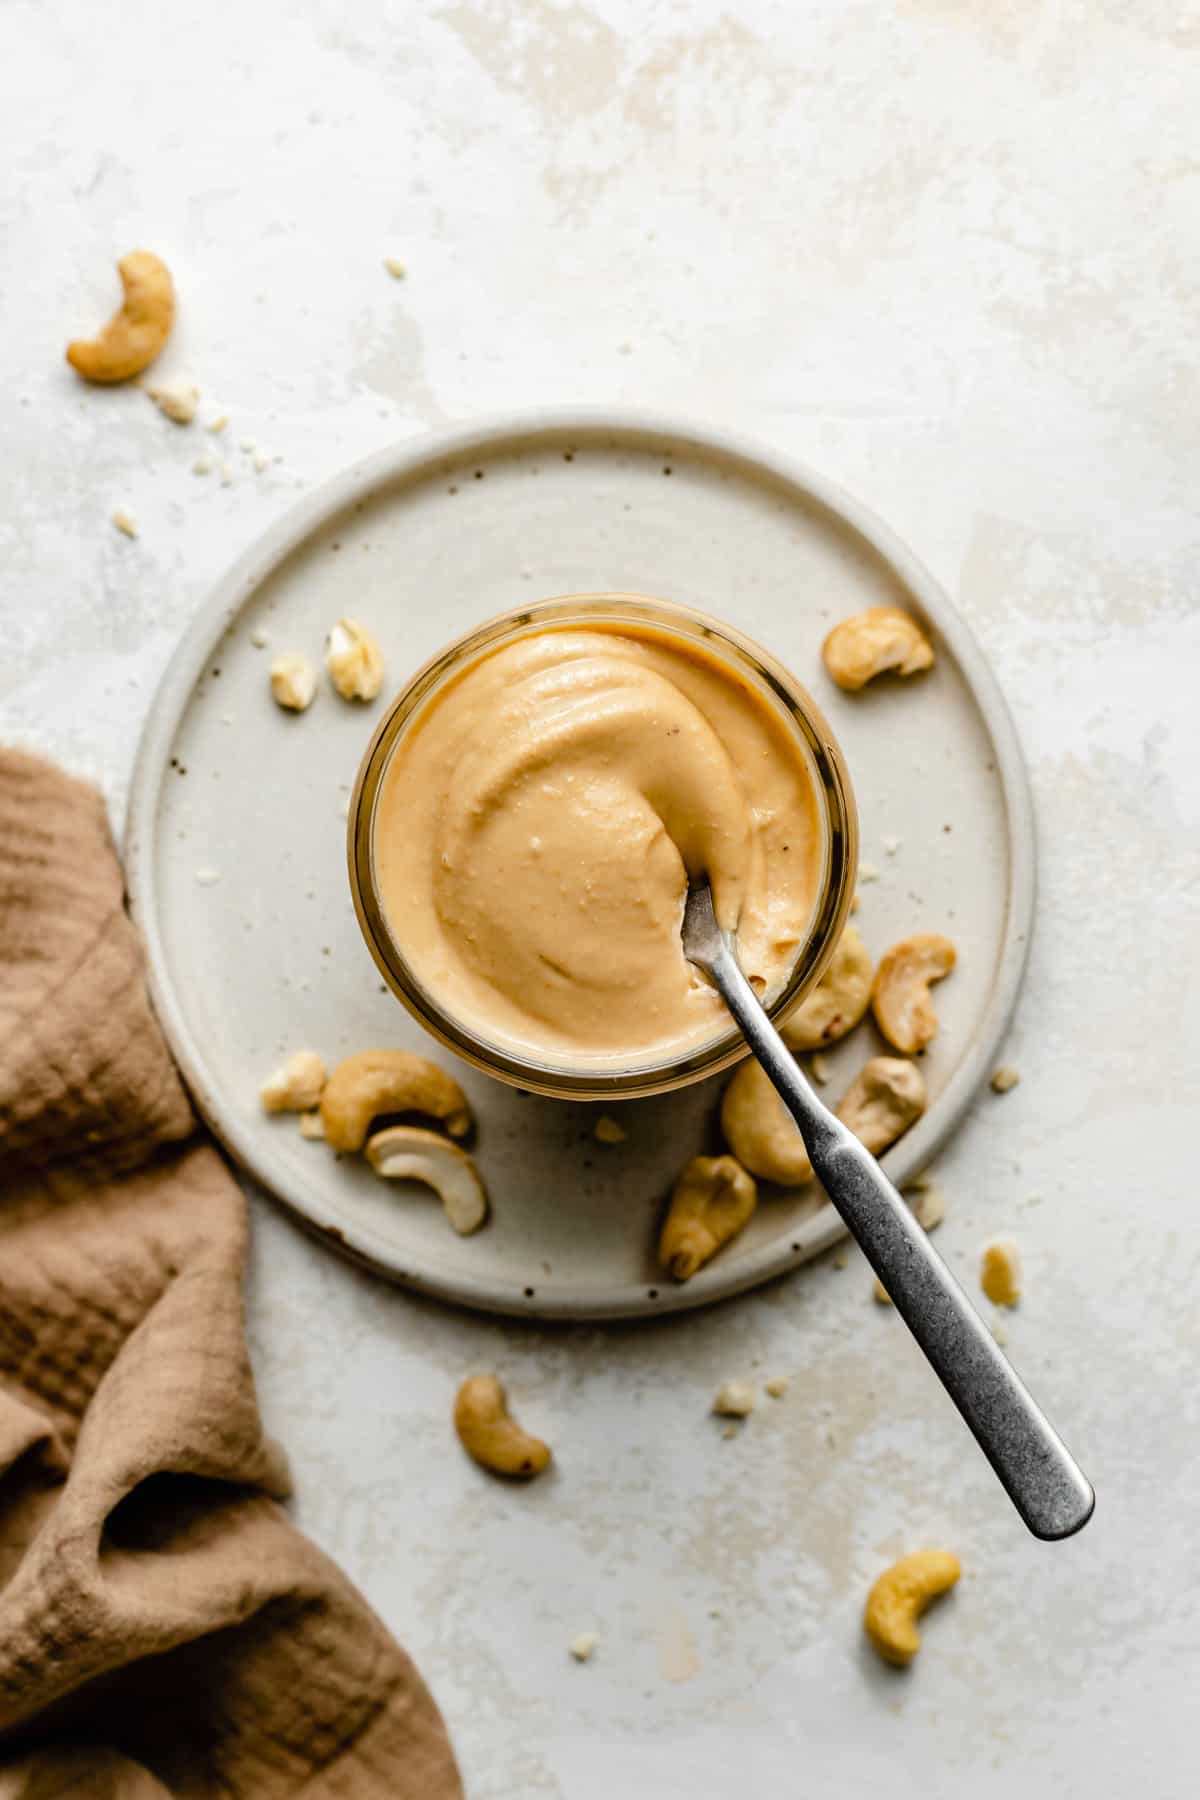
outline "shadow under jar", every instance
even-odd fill
[[[390,988],[428,1032],[486,1073],[525,1090],[565,1099],[629,1099],[679,1088],[721,1071],[745,1054],[745,1045],[714,993],[685,965],[679,938],[687,865],[705,864],[724,925],[740,917],[739,954],[775,1019],[797,1006],[828,965],[852,904],[857,870],[857,820],[849,777],[830,729],[808,693],[772,655],[726,623],[666,601],[625,593],[550,599],[494,618],[450,645],[416,672],[386,712],[362,761],[350,808],[348,848],[352,897],[365,941]]]

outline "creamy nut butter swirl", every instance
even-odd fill
[[[797,735],[734,667],[652,626],[608,624],[546,628],[488,653],[433,694],[395,745],[381,788],[373,828],[376,877],[385,918],[414,975],[440,1005],[478,1035],[536,1059],[593,1066],[673,1057],[710,1041],[729,1028],[722,1004],[682,957],[680,926],[688,873],[707,873],[721,924],[736,931],[743,967],[769,1002],[784,986],[809,930],[821,876],[822,852],[814,778]]]

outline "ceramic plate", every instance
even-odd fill
[[[959,945],[959,968],[936,992],[942,1031],[923,1060],[931,1098],[927,1114],[884,1160],[897,1183],[920,1171],[958,1122],[999,1049],[1023,973],[1034,895],[1034,841],[1027,781],[1010,718],[984,658],[941,589],[882,524],[820,476],[733,436],[653,416],[591,413],[510,419],[404,444],[357,465],[297,506],[235,566],[201,611],[171,663],[146,725],[132,791],[126,852],[131,901],[146,938],[155,1004],[202,1114],[232,1156],[311,1227],[395,1279],[465,1305],[510,1313],[594,1319],[675,1310],[739,1291],[809,1259],[842,1235],[839,1220],[819,1193],[764,1190],[752,1225],[685,1287],[663,1279],[652,1256],[656,1221],[671,1179],[688,1156],[714,1146],[719,1081],[617,1108],[628,1138],[616,1148],[594,1142],[595,1108],[523,1096],[464,1066],[456,1069],[479,1114],[478,1160],[493,1199],[492,1221],[474,1238],[455,1238],[426,1190],[381,1183],[365,1165],[301,1138],[294,1117],[265,1118],[256,1100],[260,1082],[292,1048],[318,1047],[329,1064],[366,1045],[435,1049],[381,985],[354,921],[346,875],[344,810],[358,763],[388,694],[438,647],[488,616],[532,598],[599,590],[640,590],[726,617],[774,651],[815,692],[847,754],[863,823],[858,924],[875,955],[914,930],[945,930]],[[922,615],[939,651],[933,674],[845,696],[825,678],[818,652],[830,623],[865,606],[896,601]],[[388,660],[385,695],[371,707],[343,703],[326,684],[307,714],[285,715],[268,696],[271,656],[296,647],[318,662],[330,623],[347,612],[372,626]],[[880,1041],[866,1025],[829,1056],[834,1101]]]

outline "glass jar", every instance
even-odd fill
[[[459,1055],[494,1077],[525,1090],[558,1098],[617,1100],[641,1097],[681,1087],[721,1071],[745,1054],[744,1040],[735,1028],[666,1062],[635,1061],[614,1069],[611,1055],[595,1070],[577,1062],[565,1067],[523,1056],[512,1045],[489,1042],[466,1020],[448,1013],[412,972],[384,916],[375,875],[374,838],[377,803],[389,761],[407,728],[442,688],[482,658],[521,637],[573,626],[634,625],[702,648],[707,658],[730,666],[795,737],[813,778],[821,840],[821,873],[807,931],[786,985],[768,1011],[776,1019],[793,1009],[823,975],[850,911],[857,875],[858,831],[853,793],[842,755],[824,718],[807,692],[773,656],[727,623],[672,603],[629,594],[572,595],[539,602],[494,618],[456,640],[417,671],[391,705],[374,734],[359,770],[349,812],[348,849],[350,885],[357,917],[368,946],[387,985],[425,1029]]]

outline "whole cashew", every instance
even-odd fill
[[[452,1137],[464,1137],[473,1125],[468,1101],[456,1080],[426,1058],[411,1052],[384,1049],[360,1051],[344,1060],[332,1071],[321,1097],[321,1115],[327,1141],[335,1151],[358,1151],[363,1147],[373,1120],[383,1114],[417,1113],[441,1120]]]
[[[828,968],[818,984],[780,1027],[782,1036],[791,1048],[801,1051],[817,1050],[842,1038],[862,1019],[870,1002],[872,981],[872,963],[870,955],[857,928],[849,923],[844,929]]]
[[[836,1108],[837,1115],[873,1155],[878,1156],[906,1131],[925,1110],[927,1094],[924,1078],[915,1064],[903,1059],[879,1056],[871,1059],[863,1068]]]
[[[117,265],[124,291],[123,304],[95,339],[71,341],[65,357],[82,377],[94,383],[117,383],[143,372],[157,357],[167,342],[173,325],[175,305],[173,283],[167,266],[153,253],[138,250],[124,256]]]
[[[812,1179],[813,1170],[798,1129],[762,1068],[753,1058],[740,1065],[726,1089],[721,1106],[721,1125],[727,1141],[739,1163],[754,1175],[786,1187],[800,1187]]]
[[[932,1599],[953,1587],[960,1578],[961,1566],[956,1555],[946,1551],[925,1550],[913,1553],[901,1559],[879,1576],[869,1593],[864,1616],[865,1630],[876,1650],[889,1663],[902,1667],[910,1664],[920,1647],[921,1639],[915,1622]]]
[[[318,1105],[326,1080],[325,1066],[319,1054],[311,1050],[302,1050],[292,1054],[260,1087],[260,1099],[264,1112],[275,1113],[287,1111],[308,1112]]]
[[[344,617],[334,624],[328,636],[325,660],[334,687],[343,698],[369,701],[376,698],[381,688],[384,670],[382,655],[374,638],[365,627],[353,619]]]
[[[956,950],[951,940],[939,934],[924,933],[903,940],[885,953],[876,972],[871,1001],[878,1028],[890,1044],[907,1055],[925,1048],[937,1033],[938,1019],[929,994],[929,986],[949,974],[956,964]]]
[[[386,1179],[411,1179],[437,1191],[450,1226],[460,1235],[469,1235],[482,1227],[489,1209],[486,1191],[469,1154],[439,1133],[415,1127],[395,1126],[376,1133],[366,1143],[366,1156],[376,1173]]]
[[[832,629],[825,639],[822,652],[827,671],[840,688],[850,691],[858,690],[880,673],[892,670],[904,677],[929,669],[935,660],[932,645],[912,615],[896,607],[874,607],[841,622]]]
[[[677,1178],[659,1240],[659,1259],[677,1281],[686,1281],[747,1223],[755,1210],[757,1193],[755,1181],[732,1156],[702,1157],[691,1158]]]
[[[478,1375],[468,1379],[460,1386],[455,1400],[454,1421],[456,1432],[467,1453],[481,1466],[497,1474],[516,1479],[530,1479],[544,1471],[552,1461],[551,1451],[544,1442],[523,1431],[509,1413],[504,1387],[495,1375]]]

